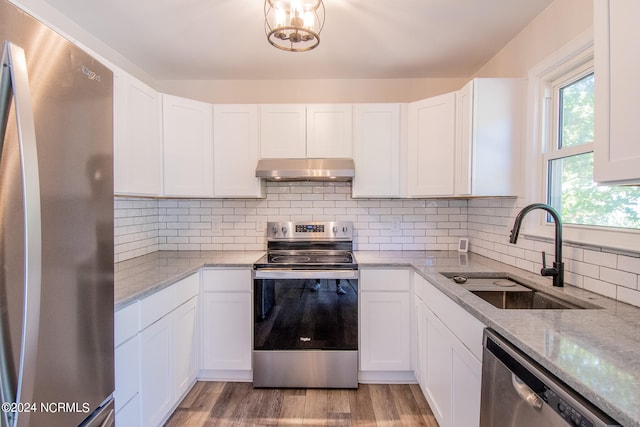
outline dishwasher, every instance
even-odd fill
[[[620,425],[586,400],[577,393],[491,329],[485,329],[483,355],[480,427],[541,427],[570,426],[593,427],[616,426]]]

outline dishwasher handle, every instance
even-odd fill
[[[542,409],[543,404],[543,400],[528,386],[514,373],[512,373],[512,384],[519,397],[526,401],[529,405],[538,410]]]

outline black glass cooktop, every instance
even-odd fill
[[[276,267],[294,267],[298,266],[302,268],[314,266],[313,267],[339,268],[342,267],[350,268],[354,268],[355,264],[352,252],[348,251],[309,251],[297,250],[295,251],[270,251],[257,262],[254,266],[255,268]]]

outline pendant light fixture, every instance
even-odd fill
[[[265,33],[270,44],[285,51],[296,52],[308,51],[318,46],[320,41],[319,35],[324,25],[325,13],[324,5],[322,0],[265,0],[264,6],[265,22]]]

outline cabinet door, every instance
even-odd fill
[[[203,294],[202,313],[202,332],[201,336],[202,356],[201,364],[203,369],[220,370],[251,370],[251,294],[247,292],[208,292]]]
[[[518,193],[518,185],[519,143],[522,139],[522,131],[523,83],[521,79],[507,78],[482,78],[473,80],[457,93],[456,108],[457,120],[456,153],[456,195],[491,196],[512,196]]]
[[[598,182],[617,183],[640,183],[640,147],[637,134],[637,118],[640,107],[640,58],[637,54],[637,42],[640,32],[637,25],[640,18],[640,3],[636,0],[594,0],[595,86],[595,135],[594,160],[594,180]]]
[[[422,197],[450,195],[454,195],[455,149],[455,92],[435,97],[409,104],[408,131],[408,180],[407,189],[409,197]]]
[[[197,367],[196,362],[196,317],[198,300],[196,296],[178,308],[173,315],[174,332],[173,341],[175,382],[175,398],[178,399],[185,394],[196,379],[196,371]]]
[[[451,426],[476,426],[480,424],[481,384],[482,366],[481,362],[472,355],[461,343],[454,341],[452,348],[452,397]]]
[[[306,158],[306,109],[304,105],[294,104],[265,104],[260,106],[260,158]]]
[[[172,333],[173,327],[171,316],[165,316],[144,330],[140,333],[141,363],[140,369],[141,389],[141,415],[145,426],[157,426],[163,421],[172,408],[174,401],[174,382]]]
[[[258,107],[254,105],[214,105],[214,192],[216,197],[262,197],[262,189],[261,180],[255,177],[255,170],[258,157]]]
[[[437,317],[427,310],[427,314],[426,373],[426,396],[440,427],[447,427],[451,426],[451,402],[452,380],[452,350],[450,333]]]
[[[151,88],[123,72],[115,72],[114,78],[114,193],[122,195],[134,195],[157,196],[162,194],[162,155],[159,94]]]
[[[414,303],[415,327],[415,342],[416,356],[414,364],[414,372],[417,380],[424,394],[426,395],[427,360],[427,309],[420,298],[415,297]]]
[[[471,171],[472,166],[473,126],[473,106],[474,82],[472,80],[456,93],[456,131],[455,162],[456,168],[454,178],[454,191],[456,195],[471,195],[472,190]]]
[[[212,109],[210,104],[195,101],[168,95],[163,95],[163,150],[164,172],[164,192],[166,196],[178,196],[209,197],[213,196],[213,148]]]
[[[400,115],[401,111],[400,104],[356,104],[354,108],[355,125],[354,130],[354,160],[356,172],[352,186],[353,197],[400,197]]]
[[[411,332],[410,297],[408,292],[375,292],[368,291],[360,293],[361,323],[360,369],[364,371],[407,371],[411,369],[411,357],[410,336]]]
[[[306,140],[307,148],[306,157],[311,158],[352,158],[352,104],[312,104],[306,106],[307,120],[307,125]]]

